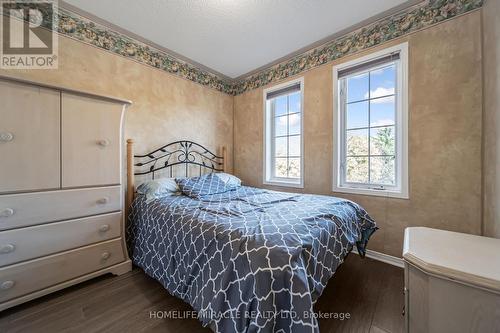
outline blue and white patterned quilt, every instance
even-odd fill
[[[318,323],[313,313],[313,305],[321,294],[330,278],[355,244],[362,254],[368,238],[376,229],[375,223],[359,205],[347,200],[326,196],[283,193],[242,186],[229,192],[203,196],[197,199],[182,195],[173,195],[149,201],[140,195],[134,202],[128,225],[128,240],[133,262],[149,275],[160,282],[172,294],[189,303],[198,313],[198,318],[215,332],[319,332]]]

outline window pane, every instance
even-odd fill
[[[360,155],[368,155],[368,129],[363,129],[361,130],[347,130],[347,156]]]
[[[290,158],[289,161],[289,165],[288,163],[289,170],[288,177],[291,178],[300,178],[300,159],[298,158]]]
[[[275,136],[280,136],[287,135],[287,120],[288,116],[281,116],[283,117],[279,117],[275,118],[275,132]]]
[[[300,113],[298,114],[293,114],[288,116],[289,118],[289,135],[294,135],[299,134],[301,133],[300,128],[301,124],[301,120]]]
[[[368,93],[369,86],[368,73],[367,73],[347,78],[347,102],[351,102],[363,100],[369,98],[369,91]]]
[[[390,157],[370,157],[370,173],[371,183],[391,185],[395,185],[395,160],[394,156]]]
[[[363,102],[359,102],[347,105],[346,116],[347,129],[356,128],[368,127],[368,100]]]
[[[391,65],[391,66],[372,71],[370,73],[370,98],[373,98],[390,95],[393,95],[395,91],[395,65]]]
[[[275,112],[274,116],[278,116],[285,115],[287,112],[287,97],[285,94],[284,96],[280,96],[275,98]]]
[[[297,93],[290,94],[289,97],[289,113],[294,113],[301,112],[300,106],[301,108],[300,97],[300,92],[295,92]]]
[[[392,97],[388,97],[376,99],[370,101],[370,126],[376,126],[395,125],[395,98],[393,95]]]
[[[276,158],[275,161],[275,171],[274,173],[276,177],[287,177],[287,158]]]
[[[287,155],[287,137],[281,137],[275,139],[275,156],[278,157],[286,157]]]
[[[301,148],[300,135],[296,136],[290,136],[289,139],[289,156],[301,156]]]
[[[395,130],[394,126],[375,128],[370,129],[370,155],[395,155]]]
[[[368,157],[346,157],[346,182],[368,183]]]

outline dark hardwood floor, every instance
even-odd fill
[[[191,310],[189,305],[169,294],[159,283],[148,277],[139,268],[118,277],[106,276],[95,279],[4,311],[0,313],[0,332],[161,332],[190,333],[211,331],[202,327],[197,319],[180,319],[150,318],[151,311]],[[402,310],[403,304],[403,270],[371,259],[361,259],[352,253],[329,282],[328,286],[316,305],[316,311],[324,313],[349,313],[349,319],[319,319],[321,333],[334,332],[403,332],[403,324]]]

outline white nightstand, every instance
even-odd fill
[[[500,332],[500,239],[491,238],[434,229],[421,227],[410,227],[405,230],[405,235],[403,255],[405,266],[405,301],[406,331],[411,333],[418,332],[428,333],[437,332],[441,333],[450,332],[456,333],[463,332]]]

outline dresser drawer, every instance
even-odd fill
[[[116,211],[121,210],[121,186],[115,186],[113,187],[108,187],[85,189],[76,189],[60,191],[54,191],[18,194],[0,196],[0,230],[5,230],[50,222],[70,219]]]
[[[0,233],[0,266],[3,266],[79,247],[118,237],[121,235],[121,225],[122,213],[112,213],[103,215],[47,224],[25,228],[4,231]]]
[[[30,261],[0,268],[0,302],[4,302],[11,299],[39,290],[52,286],[57,284],[118,263],[124,261],[124,254],[122,251],[121,239],[104,242]]]

